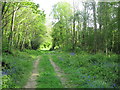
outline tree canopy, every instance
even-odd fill
[[[2,5],[2,28],[3,44],[3,49],[6,50],[11,50],[11,48],[16,48],[22,50],[25,48],[28,49],[38,49],[40,44],[41,44],[43,36],[44,36],[46,30],[45,21],[45,15],[44,11],[38,9],[39,7],[39,5],[32,2],[18,2],[10,3],[12,2],[6,3],[8,2],[3,2]]]

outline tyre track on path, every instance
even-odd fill
[[[67,79],[64,77],[63,76],[65,75],[63,71],[53,62],[51,58],[49,59],[55,71],[61,82],[65,89],[66,88],[71,88],[72,87],[69,83]]]
[[[38,69],[38,65],[40,60],[40,56],[36,58],[38,59],[34,61],[32,74],[31,75],[29,78],[28,82],[27,83],[24,87],[25,88],[36,88],[37,82],[36,81],[37,77],[39,74]]]

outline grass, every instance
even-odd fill
[[[75,87],[72,88],[115,88],[120,87],[119,84],[118,85],[116,81],[118,78],[118,64],[117,59],[118,61],[118,56],[113,54],[114,55],[108,56],[101,54],[97,54],[93,55],[85,53],[81,54],[67,53],[62,52],[64,53],[62,53],[58,55],[52,55],[53,59],[53,61],[67,74],[64,77],[68,78],[69,82]]]
[[[39,67],[39,76],[37,80],[37,84],[38,82],[37,87],[38,88],[62,88],[63,87],[61,83],[54,70],[54,69],[51,64],[48,57],[49,56],[43,55],[42,59],[40,60]]]
[[[68,80],[70,85],[75,86],[72,88],[117,88],[119,87],[120,89],[119,71],[119,67],[117,66],[120,66],[118,55],[114,54],[108,55],[107,56],[103,54],[99,53],[94,55],[83,52],[79,53],[56,51],[42,51],[36,50],[38,51],[32,50],[24,50],[23,52],[17,51],[12,51],[15,53],[11,54],[7,54],[3,53],[3,56],[2,61],[6,62],[10,67],[10,69],[6,69],[5,68],[4,73],[2,76],[2,88],[22,88],[26,83],[30,75],[33,68],[33,62],[36,58],[37,56],[41,55],[42,57],[39,64],[39,75],[37,79],[37,88],[63,88],[63,87],[60,80],[57,76],[52,65],[51,64],[49,60],[49,54],[52,58],[52,59],[65,73],[64,77]]]
[[[14,51],[14,52],[13,54],[9,54],[3,53],[2,61],[8,64],[10,68],[11,69],[7,69],[3,68],[4,69],[2,73],[3,73],[2,78],[2,88],[21,88],[25,85],[27,81],[29,76],[30,76],[33,66],[33,62],[35,59],[36,58],[32,58],[32,56],[26,52]]]

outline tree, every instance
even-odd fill
[[[69,28],[68,25],[69,17],[70,17],[72,12],[70,4],[66,2],[60,2],[56,4],[55,4],[53,8],[53,12],[52,13],[54,18],[57,22],[54,24],[53,29],[53,34],[52,32],[53,40],[53,44],[52,48],[53,50],[55,46],[58,45],[59,47],[63,47],[67,45],[64,45],[68,43],[67,42],[68,38],[65,37],[68,36],[69,30],[68,32]]]
[[[76,47],[77,49],[81,49],[91,53],[102,52],[106,53],[106,55],[110,53],[109,52],[119,53],[120,39],[119,41],[120,31],[119,29],[120,27],[119,23],[120,19],[119,21],[120,14],[119,16],[120,3],[118,2],[99,2],[97,3],[94,1],[89,3],[85,2],[82,2],[83,8],[84,6],[83,10],[79,10],[78,6],[80,5],[73,2],[73,7],[71,8],[69,8],[72,12],[70,16],[69,13],[66,13],[68,7],[65,7],[64,4],[57,3],[59,4],[54,5],[53,10],[53,16],[56,21],[57,22],[54,22],[52,35],[53,39],[53,45],[54,47],[58,46],[60,48],[65,48],[65,45],[67,50],[71,50],[76,51]]]
[[[12,48],[16,48],[22,50],[26,49],[24,48],[31,49],[35,49],[39,48],[40,43],[41,44],[43,36],[44,36],[45,32],[46,29],[44,23],[45,25],[45,16],[44,11],[40,10],[38,10],[39,5],[34,4],[36,3],[30,2],[17,2],[13,3],[7,2],[8,3],[3,3],[4,6],[3,7],[2,14],[3,12],[2,21],[3,41],[3,51],[11,51]],[[32,14],[29,14],[30,13]]]

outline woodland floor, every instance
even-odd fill
[[[27,51],[27,50],[24,52],[20,52],[16,57],[12,55],[4,55],[3,58],[4,62],[6,59],[6,63],[10,63],[11,67],[12,67],[9,72],[4,70],[3,75],[4,88],[15,87],[12,85],[16,85],[15,89],[16,88],[23,88],[21,87],[28,88],[118,88],[119,86],[118,73],[117,74],[118,68],[118,62],[117,64],[118,57],[116,54],[112,54],[107,56],[103,54],[99,53],[94,55],[83,52],[81,53],[68,52],[56,51]],[[6,76],[10,76],[11,75],[10,79]]]
[[[74,55],[73,54],[73,53],[68,54],[62,53],[58,53],[54,52],[52,53],[47,52],[47,53],[42,54],[36,58],[38,59],[36,60],[35,60],[32,73],[25,87],[26,88],[69,88],[78,87],[76,88],[82,87],[86,87],[91,88],[89,87],[96,88],[110,87],[112,88],[111,84],[108,83],[103,80],[105,79],[99,79],[100,77],[103,78],[100,73],[100,76],[96,71],[90,70],[91,69],[99,68],[97,67],[99,66],[95,67],[91,64],[93,63],[88,63],[88,61],[84,61],[84,63],[80,58],[85,55],[80,56]],[[79,68],[77,64],[81,64],[80,63],[87,65],[88,64],[87,68],[86,66],[84,66]],[[98,74],[98,77],[91,75],[89,75],[89,72],[94,73],[92,74],[96,75]],[[88,56],[84,58],[81,59],[91,58],[90,60],[94,58],[92,57]],[[103,70],[101,67],[98,69]],[[80,61],[78,63],[78,57]],[[104,65],[101,66],[104,67]],[[105,73],[107,74],[108,73],[104,72]],[[109,76],[106,77],[110,78],[109,77]],[[73,66],[72,64],[73,62]],[[110,70],[112,70],[111,68]],[[98,59],[98,56],[97,57]],[[107,68],[106,69],[107,71]],[[90,82],[91,81],[93,82]]]

